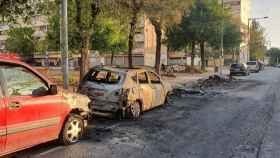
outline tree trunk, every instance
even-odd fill
[[[137,9],[134,9],[133,12],[130,24],[130,29],[128,45],[128,64],[129,68],[132,68],[133,66],[133,58],[132,51],[134,47],[134,38],[136,30],[137,22],[138,11],[139,12]],[[133,1],[136,6],[135,2],[136,4],[135,0]]]
[[[100,13],[100,0],[97,0],[91,3],[91,11],[90,9],[91,14],[91,18],[92,18],[88,24],[88,27],[84,26],[86,24],[83,24],[82,20],[82,10],[84,9],[82,6],[83,1],[79,0],[75,0],[76,6],[76,15],[75,20],[78,30],[81,40],[82,45],[79,51],[81,55],[80,72],[80,79],[87,73],[89,66],[89,58],[88,60],[89,53],[89,49],[90,37],[92,30],[92,28],[96,18]]]
[[[185,56],[184,54],[185,58],[185,62],[184,65],[188,65],[187,59],[188,53],[188,48],[186,47],[184,48],[184,52]],[[183,56],[182,61],[184,61],[184,57]]]
[[[192,42],[191,45],[192,49],[191,47],[192,50],[191,51],[191,66],[194,67],[195,53],[195,42]]]
[[[167,46],[167,66],[169,63],[169,58],[170,50],[169,46]]]
[[[113,65],[114,59],[114,52],[112,50],[111,55],[111,65]]]
[[[162,31],[160,25],[157,21],[153,21],[152,23],[155,29],[156,37],[156,50],[155,65],[155,71],[159,74],[160,74],[161,60],[161,47],[162,35]]]
[[[82,48],[80,49],[81,57],[80,73],[80,79],[81,79],[85,76],[88,71],[89,67],[89,59],[88,61],[89,57],[88,59],[89,55],[89,38],[90,40],[89,36],[85,36],[87,37],[83,37]]]
[[[204,71],[206,70],[206,66],[205,55],[205,42],[203,41],[204,42],[200,42],[200,46],[201,60],[201,70]]]

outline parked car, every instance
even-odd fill
[[[249,61],[248,63],[247,61],[248,70],[249,68],[250,72],[255,72],[256,73],[260,71],[260,66],[258,62],[256,61]]]
[[[230,68],[230,74],[231,76],[238,75],[244,75],[246,76],[250,75],[250,72],[247,65],[243,63],[244,64],[232,64]]]
[[[74,93],[64,92],[58,89],[56,85],[50,81],[36,70],[30,66],[22,62],[16,58],[1,55],[0,58],[0,156],[8,154],[53,140],[59,139],[61,143],[70,144],[77,142],[81,138],[86,127],[89,114],[89,109],[88,104],[91,100],[86,96]]]
[[[96,115],[108,117],[116,116],[123,117],[127,117],[135,119],[139,118],[142,112],[149,110],[158,106],[163,105],[168,98],[168,95],[171,90],[171,86],[162,80],[160,76],[154,72],[150,70],[142,68],[129,69],[125,68],[103,67],[94,67],[88,72],[81,82],[79,88],[79,92],[83,94],[88,95],[92,101],[90,104],[91,105],[92,113]]]

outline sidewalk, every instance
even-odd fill
[[[162,78],[166,81],[171,84],[172,88],[176,87],[177,85],[188,84],[188,83],[190,84],[195,82],[200,79],[209,77],[210,76],[215,74],[214,72],[214,68],[207,68],[207,72],[202,74],[198,74],[182,73],[175,73],[175,76],[177,77],[171,77],[163,76]],[[228,68],[224,68],[223,73],[224,74],[229,74],[229,72]]]

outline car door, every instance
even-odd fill
[[[5,93],[4,101],[6,105],[7,123],[7,129],[6,150],[9,152],[13,151],[43,142],[51,138],[56,134],[58,129],[60,108],[57,104],[59,101],[59,99],[48,96],[49,90],[47,83],[43,80],[31,70],[25,67],[18,65],[6,65],[0,64],[0,71],[2,71],[5,80],[4,89],[6,90]]]
[[[161,81],[159,76],[153,72],[149,71],[148,74],[149,79],[151,87],[152,87],[153,93],[153,107],[155,107],[163,104],[164,102],[164,89]]]
[[[153,104],[153,89],[152,89],[148,79],[147,73],[145,72],[140,72],[137,74],[138,78],[138,82],[140,89],[143,105],[143,109],[144,111],[147,110],[151,109]]]

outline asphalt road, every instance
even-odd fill
[[[273,128],[272,121],[275,114],[275,110],[280,106],[278,99],[280,95],[280,69],[268,68],[264,71],[257,74],[252,74],[248,77],[237,77],[241,79],[228,84],[207,89],[208,93],[203,96],[197,96],[179,95],[173,96],[172,101],[169,105],[155,109],[144,114],[141,120],[137,121],[118,121],[102,119],[92,122],[89,129],[87,137],[81,142],[71,146],[60,146],[54,142],[35,147],[16,154],[15,158],[23,158],[27,157],[34,158],[136,158],[240,158],[268,158],[268,155],[273,158],[278,153],[270,154],[273,149],[276,150],[273,146],[266,146],[274,139],[280,139],[279,137],[268,137],[267,134],[271,133],[269,129]],[[264,147],[270,147],[269,150],[264,150]]]

